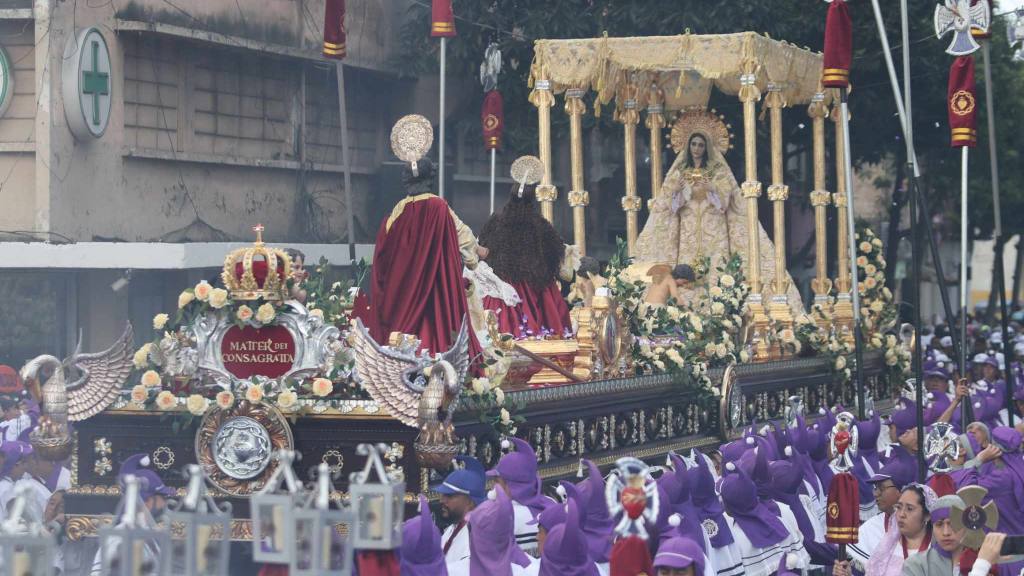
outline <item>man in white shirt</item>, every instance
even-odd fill
[[[446,564],[450,565],[469,558],[470,552],[469,530],[467,526],[467,514],[486,499],[484,468],[477,459],[467,456],[458,456],[457,463],[463,467],[457,467],[439,484],[431,488],[440,495],[441,515],[452,523],[442,532],[441,542]]]

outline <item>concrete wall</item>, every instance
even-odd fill
[[[35,225],[35,166],[33,152],[35,145],[35,67],[34,28],[31,21],[0,21],[0,36],[3,40],[2,45],[13,65],[14,96],[0,124],[0,181],[0,230],[32,230]]]

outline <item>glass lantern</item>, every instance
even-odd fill
[[[156,524],[143,503],[139,494],[139,479],[132,475],[127,475],[123,482],[126,489],[114,515],[114,526],[101,528],[99,532],[99,544],[101,552],[101,576],[162,576],[170,572],[170,536],[168,532],[157,529]]]
[[[401,532],[404,509],[405,482],[391,482],[387,475],[380,455],[388,450],[386,444],[358,444],[357,454],[368,456],[363,471],[350,475],[350,488],[351,505],[355,515],[352,536],[353,547],[358,550],[391,550],[401,546]],[[371,470],[377,472],[378,482],[370,483]]]
[[[0,518],[0,572],[0,576],[17,576],[43,574],[53,573],[53,563],[56,545],[53,536],[43,528],[38,519],[30,517],[27,505],[30,489],[23,486],[16,491],[14,498],[8,502],[8,518]]]
[[[200,466],[192,464],[187,467],[189,482],[185,497],[179,502],[172,502],[168,508],[168,520],[173,532],[180,532],[184,538],[172,542],[172,555],[176,562],[174,573],[189,576],[219,576],[228,573],[230,555],[231,505],[227,502],[218,505],[207,492],[205,475]],[[185,566],[180,570],[176,563],[183,561]]]
[[[296,452],[289,450],[281,450],[276,454],[279,464],[263,488],[251,496],[250,502],[253,536],[253,559],[257,562],[277,564],[290,564],[293,552],[294,530],[294,510],[301,502],[299,492],[299,484],[292,467]]]
[[[353,553],[351,536],[353,516],[350,510],[339,505],[335,508],[331,508],[330,495],[333,490],[329,466],[322,462],[317,469],[317,483],[315,491],[310,494],[304,506],[295,513],[295,549],[289,569],[290,576],[348,576],[352,573]]]

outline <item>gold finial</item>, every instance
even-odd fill
[[[256,237],[255,244],[258,245],[263,245],[262,234],[265,229],[264,225],[259,223],[252,227],[252,230],[256,233]]]

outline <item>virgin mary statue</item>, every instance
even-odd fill
[[[637,241],[635,259],[638,263],[688,264],[692,266],[704,257],[710,258],[711,266],[707,279],[709,284],[717,279],[717,268],[730,253],[740,253],[749,271],[749,234],[746,203],[742,199],[737,181],[722,154],[729,146],[729,132],[723,121],[711,111],[701,110],[683,113],[672,129],[672,141],[678,153],[651,208],[649,217]],[[773,243],[758,222],[762,291],[766,304],[774,287],[775,272]],[[786,276],[790,305],[795,313],[803,312],[801,297],[787,271]],[[694,287],[681,289],[681,300],[696,302],[703,293]]]

